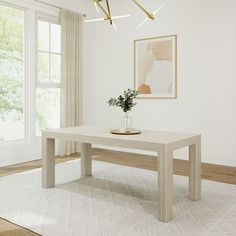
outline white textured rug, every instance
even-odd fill
[[[174,181],[174,206],[175,218],[167,223],[162,223],[157,220],[157,172],[93,161],[93,177],[78,179],[80,175],[80,161],[77,160],[57,165],[56,170],[56,188],[46,189],[41,189],[41,169],[35,170],[0,178],[0,216],[46,236],[91,236],[95,235],[110,236],[116,235],[129,236],[144,236],[148,235],[173,236],[236,236],[236,186],[232,185],[203,180],[202,189],[202,200],[194,202],[187,199],[188,185],[188,178],[175,176]]]

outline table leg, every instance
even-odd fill
[[[189,146],[189,159],[190,167],[189,186],[189,199],[194,200],[199,200],[201,197],[201,139],[199,139],[197,143]]]
[[[163,146],[162,150],[158,153],[158,195],[159,199],[158,206],[158,219],[161,221],[166,222],[173,218],[173,213],[173,151],[169,149],[167,145],[163,145]]]
[[[85,177],[86,176],[91,176],[92,174],[92,161],[91,148],[91,144],[86,143],[82,143],[81,146],[81,176]]]
[[[42,186],[45,188],[53,187],[55,184],[55,141],[56,140],[44,137],[43,136],[42,143]]]

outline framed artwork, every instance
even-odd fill
[[[139,90],[139,96],[136,98],[152,98],[173,99],[177,97],[177,35],[170,35],[172,36],[167,36],[151,38],[135,40],[134,43],[134,84],[135,90]]]

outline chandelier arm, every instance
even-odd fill
[[[134,0],[132,1],[147,15],[150,19],[154,20],[154,18],[153,14],[147,11],[138,1]]]
[[[108,19],[100,18],[94,18],[96,19],[91,19],[83,21],[86,23],[93,22],[103,21]]]
[[[113,22],[111,18],[111,13],[109,4],[108,0],[106,0],[106,2],[108,13],[110,17],[110,24],[112,25]]]
[[[114,21],[112,21],[112,25],[115,31],[117,31],[117,29],[116,25]]]
[[[99,10],[97,2],[99,1],[95,0],[92,0],[95,8],[98,13],[99,13]]]
[[[97,3],[99,7],[108,19],[110,18],[110,15],[109,14],[103,7],[100,3],[101,2],[97,2]]]
[[[153,12],[153,15],[155,15],[166,5],[163,4]]]

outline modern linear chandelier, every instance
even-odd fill
[[[92,22],[103,21],[107,21],[113,26],[116,31],[117,29],[114,20],[131,17],[131,15],[127,14],[129,15],[112,16],[110,8],[109,0],[92,0],[93,3],[97,11],[98,12],[102,11],[105,16],[103,18],[99,18],[86,20],[84,21],[85,23]],[[141,10],[145,13],[146,17],[145,19],[138,24],[136,28],[138,28],[142,26],[143,24],[149,20],[155,20],[156,15],[164,6],[164,4],[163,4],[155,10],[152,12],[150,12],[136,0],[132,0],[139,8]]]

